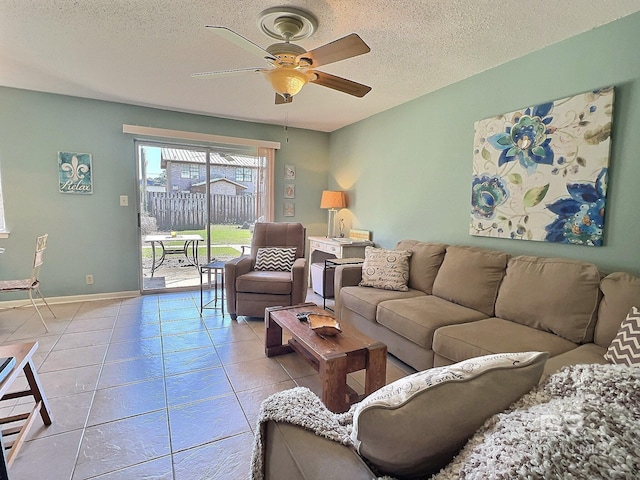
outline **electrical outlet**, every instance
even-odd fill
[[[92,285],[94,282],[93,275],[89,274],[87,274],[86,277],[86,284],[88,285]]]

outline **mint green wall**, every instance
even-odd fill
[[[276,220],[302,221],[310,236],[326,233],[326,212],[318,208],[321,191],[328,186],[348,190],[350,209],[342,212],[355,227],[372,230],[376,243],[389,248],[402,238],[481,246],[523,254],[571,257],[594,262],[604,270],[625,270],[640,275],[640,134],[640,62],[636,51],[640,41],[640,14],[635,14],[460,82],[330,134],[290,128],[288,144],[282,126],[258,124],[0,87],[0,161],[7,225],[12,235],[0,243],[8,251],[0,257],[0,279],[27,275],[36,236],[44,231],[51,235],[42,277],[48,297],[138,290],[138,244],[136,224],[134,143],[132,136],[122,134],[122,123],[282,142],[282,149],[277,153],[275,186]],[[551,100],[610,84],[617,87],[604,247],[596,248],[473,237],[468,235],[473,121],[539,102]],[[57,188],[57,151],[89,152],[93,155],[94,195],[60,195]],[[282,217],[284,164],[296,164],[296,217]],[[129,195],[130,207],[119,207],[119,195]],[[85,274],[94,274],[94,286],[85,285]]]
[[[307,226],[309,234],[320,234],[326,230],[326,212],[319,209],[321,192],[327,186],[329,134],[290,128],[287,143],[283,127],[209,117],[0,87],[0,163],[7,229],[11,232],[8,239],[0,239],[0,245],[8,251],[0,257],[0,280],[29,276],[36,235],[49,232],[49,243],[42,274],[44,294],[50,297],[139,290],[135,152],[133,136],[122,134],[122,124],[129,124],[282,142],[282,148],[276,153],[275,206],[277,221],[299,221]],[[57,180],[57,151],[74,151],[93,154],[94,195],[59,194]],[[296,216],[283,218],[284,164],[296,164]],[[129,195],[129,207],[119,207],[119,195]],[[94,274],[94,285],[85,285],[85,274]]]
[[[640,14],[636,14],[538,51],[342,129],[331,134],[331,165],[329,186],[346,188],[349,192],[349,210],[353,215],[353,227],[372,230],[375,243],[391,248],[400,239],[409,238],[454,244],[464,244],[508,251],[514,253],[576,258],[591,261],[606,271],[623,270],[640,275],[640,135],[637,130],[640,123]],[[599,248],[476,237],[468,235],[469,224],[472,146],[475,121],[537,103],[564,97],[608,85],[615,85],[613,138],[605,229],[605,246]],[[544,42],[530,32],[521,32],[507,48],[516,48],[519,41]]]

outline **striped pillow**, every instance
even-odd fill
[[[632,306],[627,316],[623,321],[617,334],[603,357],[608,361],[615,364],[621,364],[629,366],[636,366],[640,367],[640,310],[636,306]]]
[[[281,248],[266,247],[257,249],[256,260],[254,270],[259,271],[291,271],[295,260],[296,248]]]

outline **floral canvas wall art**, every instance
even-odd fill
[[[479,236],[553,242],[578,245],[601,246],[603,242],[607,178],[609,162],[614,94],[613,86],[521,109],[513,112],[475,122],[470,234]]]

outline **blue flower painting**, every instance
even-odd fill
[[[470,231],[472,235],[594,246],[601,246],[603,239],[607,176],[609,160],[614,90],[610,87],[544,103],[476,122],[475,127]]]

